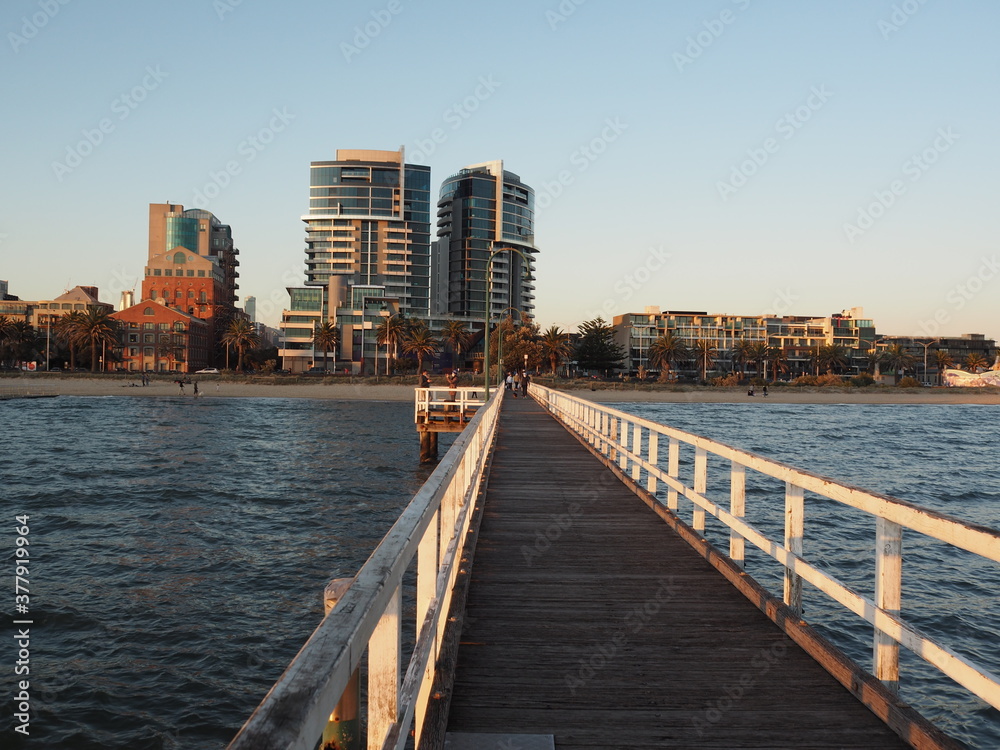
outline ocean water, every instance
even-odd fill
[[[419,464],[419,443],[412,421],[412,404],[279,399],[63,398],[0,402],[0,477],[3,487],[3,556],[13,567],[15,515],[28,514],[30,549],[30,687],[32,716],[29,741],[13,732],[9,701],[0,732],[0,747],[93,750],[159,748],[221,748],[231,739],[322,618],[322,589],[329,579],[354,575],[432,469]],[[4,645],[3,697],[13,697],[12,650]],[[4,618],[4,644],[13,643],[9,616]]]
[[[94,749],[224,748],[307,638],[322,616],[321,591],[328,579],[354,575],[432,468],[420,466],[411,404],[283,399],[70,398],[0,402],[0,474],[5,518],[0,540],[9,569],[14,568],[15,515],[30,515],[31,716],[29,741],[12,731],[9,708],[0,727],[0,748]],[[618,407],[858,486],[886,493],[988,526],[1000,527],[1000,407],[794,406],[756,402],[744,405],[638,404]],[[997,569],[904,536],[904,610],[929,632],[1000,671],[1000,576]],[[977,748],[1000,748],[999,713],[904,660],[904,694],[954,736]],[[854,586],[871,586],[872,533],[863,522],[807,499],[806,550],[820,550],[825,564]],[[806,613],[865,665],[870,657],[870,628],[842,618],[807,590]],[[764,484],[749,484],[750,520],[780,530],[782,495]],[[12,618],[5,617],[0,629],[4,643],[0,690],[14,696]],[[749,555],[748,566],[766,584],[779,580],[757,556]],[[728,479],[723,467],[710,466],[710,490]]]
[[[847,484],[892,496],[968,522],[1000,530],[1000,405],[785,405],[761,399],[742,404],[612,404],[614,408],[706,437]],[[924,633],[1000,676],[1000,565],[904,529],[903,544],[903,616]],[[875,524],[867,514],[806,493],[804,555],[833,576],[871,598],[874,592]],[[901,696],[952,736],[974,748],[1000,748],[1000,713],[907,651],[901,648]],[[867,669],[872,667],[872,627],[805,583],[805,618]],[[783,537],[784,484],[748,471],[746,500],[748,520],[779,542]],[[747,570],[780,598],[782,591],[782,569],[765,554],[748,544]],[[728,508],[729,461],[709,459],[708,497]],[[708,539],[728,551],[728,529],[709,515],[706,525]],[[693,449],[682,449],[680,473],[690,483],[693,470]],[[691,523],[691,503],[681,500],[681,518]],[[661,447],[664,469],[667,452]]]

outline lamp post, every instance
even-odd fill
[[[914,342],[924,347],[923,368],[923,383],[927,385],[927,366],[928,350],[929,346],[940,342],[940,339],[934,339],[924,343],[914,340]]]
[[[871,347],[870,351],[876,354],[875,361],[874,376],[876,379],[880,377],[880,363],[877,357],[877,345],[886,340],[883,338],[881,339],[873,340],[871,343]]]
[[[486,300],[484,316],[484,384],[486,401],[490,396],[489,348],[492,290],[492,265],[496,256],[503,252],[515,252],[521,257],[524,263],[524,273],[527,278],[529,271],[529,259],[521,250],[515,247],[502,247],[490,253],[486,268],[487,279],[486,292]],[[496,241],[491,242],[491,248],[495,245]]]

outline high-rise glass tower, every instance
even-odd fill
[[[435,278],[447,288],[436,290],[441,311],[453,315],[481,319],[487,311],[487,265],[491,251],[512,247],[520,252],[500,252],[493,260],[490,315],[498,315],[508,308],[518,309],[523,319],[532,319],[534,308],[534,259],[538,251],[534,244],[534,191],[515,174],[504,170],[502,160],[468,166],[443,182],[438,203],[438,260],[442,265]]]
[[[398,151],[338,150],[336,161],[312,162],[310,172],[310,196],[309,213],[301,218],[306,224],[306,285],[336,287],[340,292],[336,307],[345,307],[356,297],[354,290],[381,288],[383,296],[398,300],[400,311],[409,316],[425,317],[429,314],[430,234],[430,167],[405,163],[403,148]]]
[[[346,359],[359,372],[371,371],[379,356],[375,330],[383,319],[391,314],[426,319],[430,312],[430,167],[405,163],[404,151],[338,150],[334,161],[311,162],[309,213],[301,217],[306,224],[306,285],[289,289],[290,305],[281,322],[284,344],[280,352],[286,368],[298,372],[320,363],[312,336],[319,325],[334,323],[340,331],[340,345],[331,355],[335,367]]]

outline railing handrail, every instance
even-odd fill
[[[369,651],[368,748],[403,747],[410,721],[415,717],[418,738],[441,639],[472,507],[495,436],[502,392],[498,392],[485,408],[480,409],[368,559],[333,610],[323,620],[230,744],[228,750],[314,748],[366,647]],[[398,661],[402,640],[400,603],[402,577],[417,558],[417,622],[416,645],[402,682]]]
[[[1000,708],[1000,679],[985,668],[943,646],[908,624],[901,615],[902,531],[903,527],[1000,563],[1000,531],[960,520],[889,496],[864,490],[699,436],[532,383],[532,394],[540,404],[618,468],[623,478],[640,489],[644,472],[647,492],[655,496],[658,481],[667,486],[667,508],[677,514],[679,496],[693,502],[693,528],[703,534],[705,513],[710,513],[730,529],[730,559],[743,568],[743,543],[747,540],[785,567],[784,602],[801,613],[801,581],[805,580],[874,626],[874,674],[892,689],[898,688],[898,647],[900,643],[996,708]],[[876,594],[874,602],[808,562],[802,551],[804,526],[804,490],[860,510],[876,518]],[[785,481],[785,541],[774,540],[745,521],[745,469]],[[710,453],[731,462],[729,511],[707,498],[707,458]],[[682,442],[695,448],[692,487],[679,481],[679,446]],[[659,440],[661,436],[670,439],[667,471],[659,467]]]

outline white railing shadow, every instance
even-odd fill
[[[404,748],[412,726],[418,746],[456,579],[473,507],[494,441],[498,416],[504,392],[500,391],[476,414],[339,599],[230,744],[229,750],[314,749],[363,654],[368,650],[367,748]],[[411,659],[401,676],[401,656],[404,637],[401,612],[403,575],[416,562],[416,633]]]
[[[873,626],[873,675],[895,692],[899,684],[899,648],[900,644],[994,707],[1000,709],[1000,679],[982,666],[924,635],[902,617],[902,529],[908,529],[995,562],[1000,562],[1000,531],[964,522],[897,499],[856,488],[683,431],[533,384],[531,393],[540,404],[612,464],[637,487],[655,496],[661,482],[666,488],[665,506],[676,515],[682,496],[692,505],[691,527],[704,536],[706,512],[730,529],[729,558],[740,567],[744,567],[745,542],[749,542],[782,565],[784,573],[783,602],[798,614],[802,613],[802,581],[807,582]],[[806,491],[862,511],[872,518],[875,543],[875,597],[869,599],[817,567],[822,561],[810,562],[804,551]],[[746,521],[746,474],[749,470],[784,482],[784,539],[772,539]],[[728,509],[709,498],[707,484],[709,456],[729,462]],[[690,487],[679,478],[679,455],[682,444],[694,448],[693,475]],[[666,470],[661,469],[661,442],[666,449]]]

